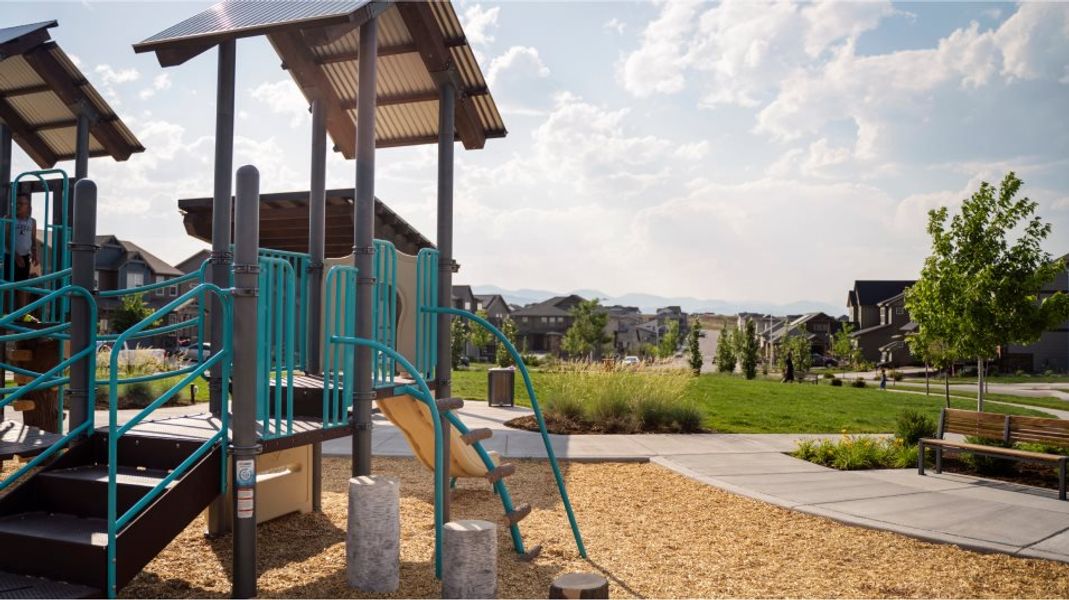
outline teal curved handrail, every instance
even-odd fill
[[[63,169],[52,168],[43,170],[22,172],[10,182],[8,190],[8,216],[0,219],[0,245],[7,253],[9,244],[14,244],[14,226],[16,219],[17,190],[21,181],[25,178],[32,177],[41,183],[44,193],[44,217],[41,229],[44,235],[44,259],[41,263],[41,269],[46,275],[66,270],[69,275],[70,255],[68,244],[71,232],[68,212],[70,192],[69,177]],[[42,314],[46,321],[63,321],[67,319],[67,297],[62,295],[59,299],[58,307],[54,304],[46,307]],[[53,196],[49,182],[56,179],[46,179],[45,176],[59,174],[61,183],[61,194],[58,211],[52,208]],[[13,263],[9,266],[5,265],[7,272],[0,274],[0,279],[13,279],[14,267]],[[11,232],[12,240],[6,240],[9,228]],[[59,222],[52,222],[58,212]]]
[[[215,445],[219,443],[221,455],[220,490],[226,492],[228,416],[226,405],[229,385],[222,385],[222,407],[220,414],[220,429],[135,503],[121,515],[117,514],[117,465],[118,439],[206,371],[219,363],[221,381],[228,381],[232,348],[232,297],[229,291],[209,283],[202,283],[188,291],[122,333],[116,340],[116,346],[121,347],[140,331],[193,298],[203,298],[210,293],[217,297],[223,312],[223,348],[215,349],[207,360],[201,362],[192,370],[182,369],[187,375],[121,426],[117,428],[118,392],[118,351],[111,354],[109,369],[108,479],[107,512],[107,596],[114,597],[116,593],[116,544],[118,531],[126,525],[161,493],[172,482],[182,475]]]
[[[435,572],[437,578],[441,579],[442,563],[442,531],[444,523],[443,498],[442,482],[445,481],[443,464],[443,440],[440,416],[432,394],[425,380],[408,360],[402,354],[378,341],[348,336],[330,336],[331,343],[365,346],[388,355],[412,375],[417,385],[414,396],[421,400],[428,408],[433,425],[435,442],[434,497],[435,545]]]
[[[508,338],[499,330],[486,320],[468,311],[447,307],[422,307],[421,310],[458,316],[475,322],[493,334],[505,347],[512,357],[523,378],[540,431],[562,501],[566,509],[567,515],[580,556],[587,559],[586,550],[563,479],[560,469],[547,432],[544,420],[529,373],[518,351]]]

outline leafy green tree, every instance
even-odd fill
[[[703,357],[700,348],[700,337],[701,325],[699,320],[695,319],[688,334],[688,359],[691,369],[695,376],[700,375],[703,362]]]
[[[593,359],[599,358],[604,345],[611,340],[605,333],[608,317],[608,313],[601,309],[600,302],[597,298],[590,300],[583,300],[570,310],[574,321],[565,334],[562,341],[562,347],[571,358],[585,357]]]
[[[756,326],[753,320],[748,320],[744,332],[736,332],[736,336],[738,351],[738,358],[742,365],[743,372],[746,379],[751,380],[755,378],[757,373],[757,367],[759,356],[759,346],[756,331]]]
[[[950,370],[955,361],[953,347],[946,340],[934,336],[929,332],[922,332],[918,331],[910,335],[907,340],[911,353],[925,362],[926,395],[930,393],[929,374],[929,367],[941,368],[944,372],[944,386],[945,404],[947,408],[951,407],[950,401],[949,378]]]
[[[736,351],[737,341],[737,330],[733,328],[729,328],[725,326],[721,331],[718,339],[716,353],[714,358],[718,372],[725,373],[733,373],[736,367],[737,361]]]
[[[781,368],[785,369],[786,359],[790,355],[794,368],[796,377],[802,377],[811,369],[812,363],[811,345],[803,332],[792,326],[786,332],[780,343],[779,358]]]
[[[139,294],[123,296],[120,306],[113,313],[111,319],[111,323],[112,333],[118,334],[124,332],[146,318],[153,314],[154,310],[146,304],[143,295]],[[159,327],[162,320],[158,320],[149,327]]]
[[[845,374],[847,366],[856,366],[861,358],[861,350],[854,344],[851,334],[854,329],[853,325],[849,323],[845,323],[833,336],[832,345],[832,354],[838,359],[840,367]]]
[[[476,348],[481,358],[482,352],[495,343],[495,338],[491,332],[480,325],[476,324],[470,324],[470,334],[469,338],[471,342]],[[483,319],[488,320],[488,313],[484,310],[478,310],[475,315]]]
[[[1040,291],[1064,269],[1064,265],[1054,261],[1040,246],[1050,233],[1052,227],[1036,214],[1037,203],[1025,197],[1016,198],[1023,182],[1010,171],[997,188],[983,181],[978,191],[963,202],[960,212],[948,221],[948,209],[944,207],[929,212],[928,232],[932,241],[932,253],[926,260],[919,281],[907,292],[906,303],[923,341],[942,340],[953,357],[976,359],[978,375],[977,409],[983,411],[985,364],[1007,345],[1032,343],[1046,330],[1069,318],[1069,296],[1061,292],[1040,299]]]
[[[668,323],[665,334],[661,338],[658,344],[658,354],[660,358],[665,359],[670,358],[675,355],[677,349],[679,344],[679,322],[674,320]]]
[[[451,355],[451,363],[454,370],[459,368],[461,364],[461,360],[465,352],[466,345],[469,340],[470,330],[466,319],[458,318],[452,318],[450,327]]]
[[[514,320],[510,317],[505,317],[501,324],[500,331],[515,347],[516,343],[517,329]],[[514,362],[511,355],[503,343],[497,343],[495,359],[499,367],[507,367],[512,366]]]

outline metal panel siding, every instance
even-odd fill
[[[273,1],[261,2],[221,2],[197,14],[144,40],[138,45],[167,43],[230,32],[239,33],[245,30],[307,21],[311,26],[315,21],[348,15],[368,4],[369,0],[354,0],[342,2]]]
[[[0,62],[0,90],[7,90],[38,85],[44,84],[44,82],[22,56],[12,56]]]

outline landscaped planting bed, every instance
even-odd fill
[[[521,526],[528,544],[543,544],[543,554],[531,564],[517,561],[503,528],[499,538],[499,594],[503,597],[545,597],[551,579],[564,572],[579,570],[605,573],[614,597],[1069,597],[1069,565],[997,554],[980,554],[945,545],[930,544],[895,534],[853,527],[783,509],[708,487],[652,464],[564,464],[564,470],[592,560],[578,559],[546,462],[523,462],[509,484],[514,497],[535,507]],[[327,459],[324,463],[324,514],[292,515],[259,527],[260,596],[266,597],[362,597],[345,584],[346,481],[350,466],[348,459]],[[230,537],[206,541],[203,520],[197,520],[121,593],[126,597],[221,597],[229,595]],[[390,597],[440,597],[440,586],[433,576],[433,539],[430,473],[412,459],[375,459],[374,472],[400,477],[402,498],[401,588]],[[454,518],[496,519],[502,509],[484,482],[462,481],[453,506]]]

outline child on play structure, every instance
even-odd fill
[[[13,281],[22,281],[30,278],[31,265],[38,265],[37,246],[35,242],[36,222],[32,215],[32,205],[30,195],[25,193],[20,193],[16,200],[16,210],[14,232],[14,256]],[[17,292],[16,309],[23,307],[29,302],[28,293],[21,290]],[[11,255],[7,255],[7,261],[12,261]]]

